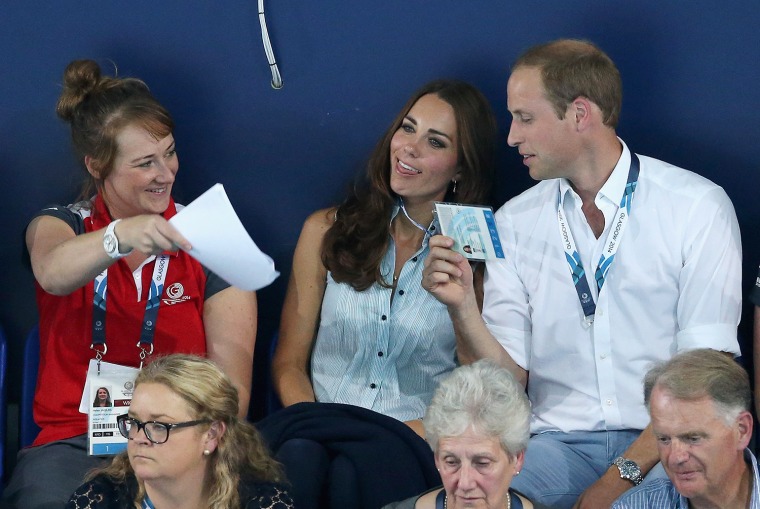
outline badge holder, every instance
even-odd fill
[[[117,417],[126,413],[131,402],[135,379],[140,369],[105,362],[101,360],[91,359],[79,411],[88,414],[88,454],[92,456],[105,456],[114,455],[122,451],[126,448],[128,441],[118,430]]]
[[[496,226],[493,212],[490,207],[467,205],[455,203],[435,202],[435,214],[438,218],[443,234],[450,237],[454,240],[453,249],[472,261],[483,261],[505,258],[503,250]]]

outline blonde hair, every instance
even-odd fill
[[[650,408],[651,395],[654,388],[659,387],[665,390],[677,399],[687,401],[697,400],[707,396],[713,401],[718,414],[728,424],[732,424],[740,413],[750,409],[752,396],[750,386],[749,376],[746,370],[731,358],[731,354],[707,348],[686,351],[676,355],[666,362],[656,365],[647,372],[644,379],[644,396],[646,407]]]
[[[135,381],[135,388],[144,383],[154,383],[164,385],[185,400],[189,406],[193,419],[225,423],[226,430],[219,439],[217,448],[210,458],[210,479],[208,507],[212,509],[226,509],[239,506],[238,486],[242,475],[261,481],[279,482],[283,480],[282,468],[271,456],[258,432],[253,425],[238,418],[238,393],[231,381],[213,362],[193,355],[174,354],[158,358],[142,369]],[[126,483],[128,478],[135,475],[125,451],[115,458],[110,466],[93,472],[87,477],[91,479],[100,473],[119,483]],[[144,486],[138,481],[138,492],[134,506],[139,509],[145,495]]]

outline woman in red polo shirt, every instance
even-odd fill
[[[40,368],[34,406],[35,420],[42,430],[31,448],[22,452],[4,497],[20,509],[63,505],[82,480],[86,471],[101,464],[103,459],[87,455],[87,416],[78,411],[90,362],[97,354],[110,363],[136,368],[146,356],[174,353],[206,354],[231,377],[240,395],[240,414],[245,416],[249,400],[256,325],[256,294],[233,288],[184,252],[191,247],[168,221],[182,206],[175,204],[170,193],[179,167],[171,117],[139,79],[102,76],[96,61],[71,61],[64,73],[63,89],[57,105],[57,115],[71,125],[73,145],[89,176],[78,204],[45,208],[33,218],[26,230],[26,242],[36,283],[40,323]]]

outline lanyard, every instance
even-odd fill
[[[613,262],[630,215],[631,204],[636,187],[640,170],[640,164],[637,155],[631,152],[631,161],[627,181],[619,207],[605,243],[605,247],[600,258],[595,272],[598,294],[600,293]],[[584,268],[569,226],[566,221],[563,210],[560,196],[557,213],[560,234],[565,252],[565,256],[569,266],[575,288],[587,322],[592,324],[595,313],[596,305],[590,291]]]
[[[155,509],[155,507],[149,497],[146,493],[142,503],[142,509]]]
[[[165,279],[171,256],[164,254],[156,258],[142,325],[140,338],[136,345],[140,352],[140,369],[145,358],[153,353],[153,340],[158,312]],[[107,352],[105,332],[107,285],[107,268],[94,279],[93,314],[93,331],[91,349],[95,350],[99,370],[100,362]]]

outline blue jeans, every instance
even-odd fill
[[[526,451],[524,465],[519,475],[513,479],[511,486],[526,495],[533,501],[557,509],[571,509],[579,496],[605,473],[616,457],[621,455],[640,434],[639,429],[618,431],[578,432],[565,433],[559,432],[546,432],[532,436]]]

